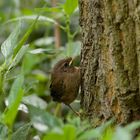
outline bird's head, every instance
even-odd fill
[[[54,67],[53,71],[56,72],[56,71],[59,72],[57,71],[61,72],[64,71],[62,72],[66,72],[68,69],[69,68],[71,67],[72,62],[72,58],[70,57],[63,59],[57,62],[55,66]]]

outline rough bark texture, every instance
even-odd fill
[[[79,0],[80,14],[80,24],[82,31],[82,41],[81,64],[81,73],[82,77],[81,96],[81,104],[87,117],[91,120],[97,125],[104,121],[108,120],[110,118],[115,117],[118,123],[122,123],[124,124],[136,120],[140,119],[140,1],[138,0]]]

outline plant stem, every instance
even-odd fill
[[[5,97],[3,89],[4,87],[4,77],[6,69],[5,70],[5,65],[2,65],[0,68],[0,113],[2,113],[3,112],[5,108],[4,99]]]
[[[71,53],[70,50],[71,52],[71,48],[73,40],[73,36],[70,30],[70,17],[68,17],[70,16],[66,17],[66,30],[68,41],[68,53],[70,53],[66,55],[72,54]]]

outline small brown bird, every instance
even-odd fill
[[[74,111],[72,107],[70,105],[76,98],[78,94],[80,83],[80,69],[77,67],[71,65],[72,63],[72,59],[70,56],[69,58],[63,59],[57,62],[52,71],[51,78],[51,82],[50,89],[51,95],[53,99],[53,101],[61,102],[68,106],[72,111],[78,115],[80,115],[75,111]]]

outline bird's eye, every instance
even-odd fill
[[[65,62],[64,67],[68,67],[69,65],[70,64],[66,63]]]

